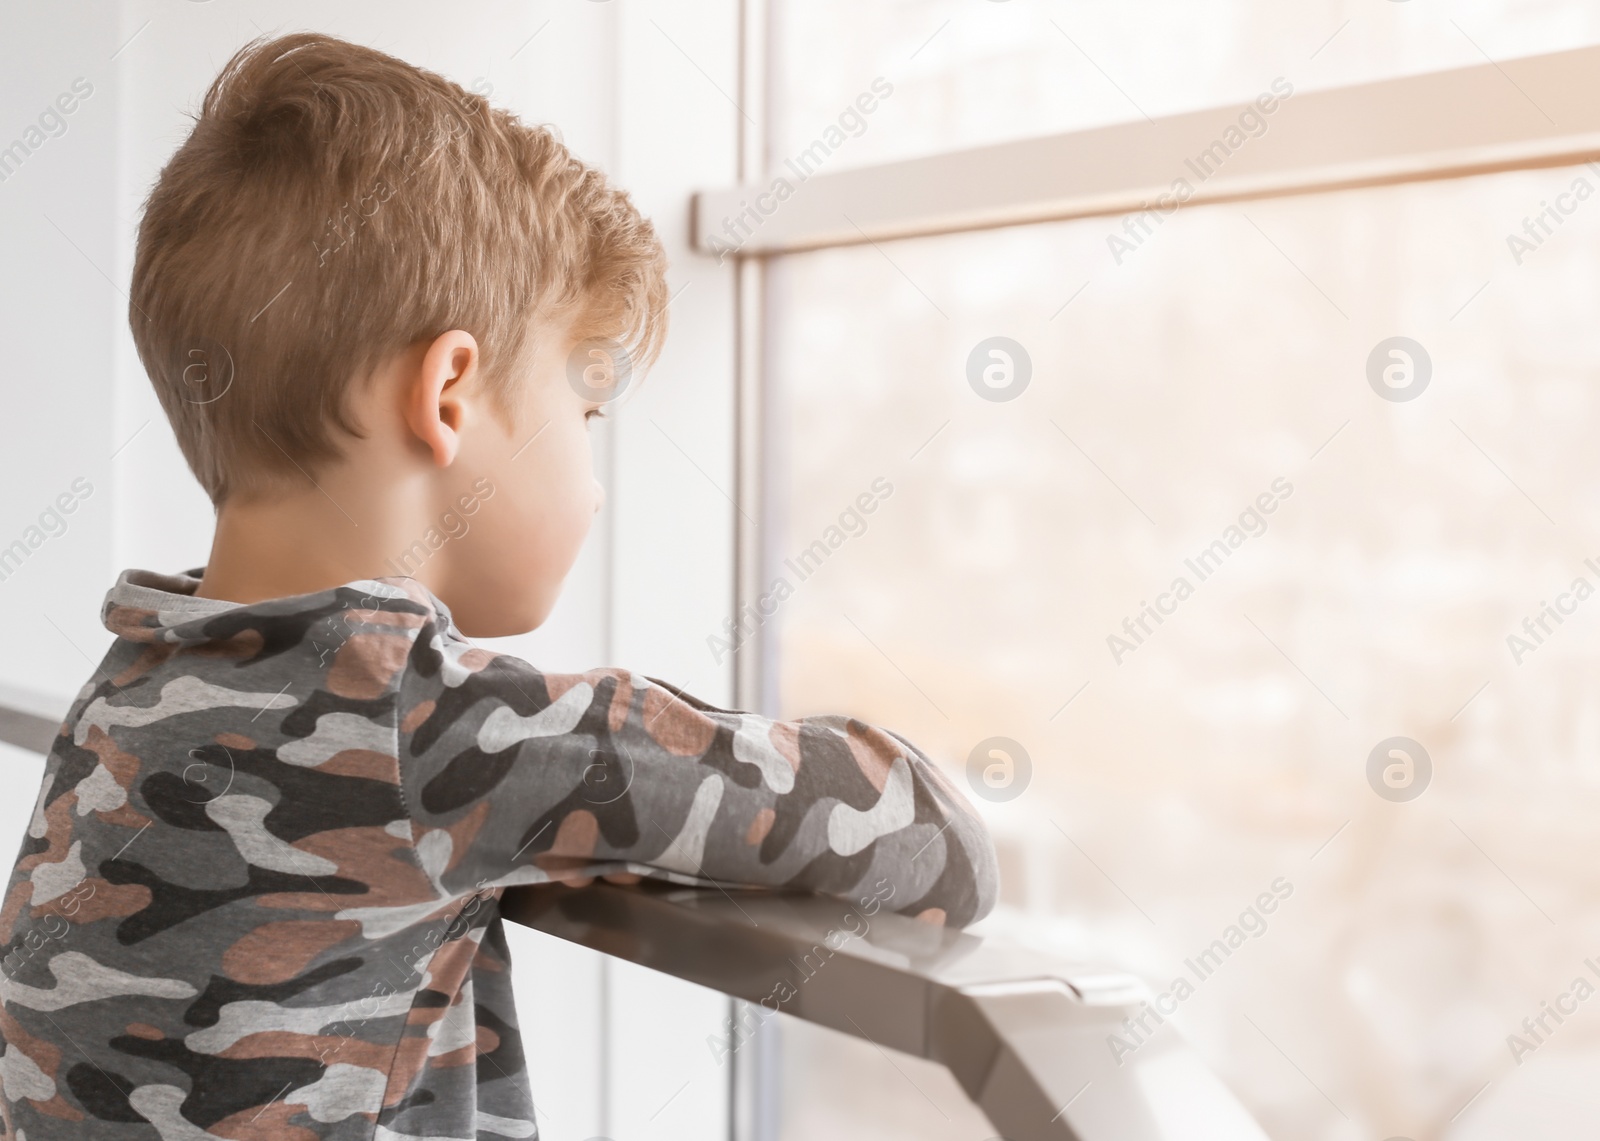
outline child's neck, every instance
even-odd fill
[[[410,510],[406,501],[419,499],[393,487],[373,487],[356,481],[327,478],[316,488],[254,499],[229,499],[219,508],[212,548],[197,595],[245,604],[324,590],[355,580],[396,575],[392,559],[429,525],[426,510]]]

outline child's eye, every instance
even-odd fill
[[[606,418],[605,412],[601,409],[589,409],[585,414],[586,422],[597,418],[602,419]]]

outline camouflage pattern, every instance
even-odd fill
[[[560,676],[473,646],[454,628],[446,607],[411,578],[366,580],[311,595],[240,605],[193,597],[196,576],[128,571],[108,595],[102,617],[117,639],[74,703],[48,760],[35,811],[0,910],[3,1107],[7,1140],[105,1139],[526,1138],[537,1136],[497,902],[508,885],[648,876],[686,884],[782,885],[853,897],[891,893],[890,907],[935,922],[965,924],[990,909],[998,882],[989,836],[964,799],[915,748],[890,733],[838,716],[784,723],[710,707],[662,683],[618,669]]]

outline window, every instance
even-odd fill
[[[898,0],[866,5],[840,0],[774,2],[770,16],[775,90],[769,156],[774,171],[807,148],[880,75],[894,91],[828,163],[832,169],[1251,100],[1281,76],[1303,91],[1497,61],[1600,41],[1600,10],[1579,0],[1485,0],[1449,7],[1404,1],[1333,0],[1319,4],[1286,4],[1265,0],[1144,0],[1140,3],[1043,3],[1026,0]]]
[[[1535,1086],[1507,1053],[1593,1062],[1595,1039],[1581,1024],[1533,1039],[1522,1022],[1570,987],[1594,946],[1583,917],[1600,891],[1592,824],[1600,799],[1600,677],[1590,649],[1600,615],[1600,459],[1600,344],[1600,168],[1572,167],[1183,210],[1132,235],[1108,217],[786,255],[767,262],[768,579],[793,587],[764,631],[778,713],[844,709],[900,731],[978,782],[1002,754],[967,757],[990,737],[1020,743],[1032,766],[1024,793],[985,805],[1002,847],[1005,901],[984,929],[1139,973],[1161,993],[1183,977],[1177,1023],[1275,1136],[1437,1134],[1531,1111]],[[799,1090],[870,1085],[874,1108],[834,1136],[970,1137],[932,1073],[787,1022],[786,1137],[809,1136],[817,1111]],[[1214,4],[1205,60],[1264,57],[1241,31],[1250,6]],[[1393,30],[1393,70],[1432,66],[1437,38]],[[1175,72],[1163,107],[1244,94]],[[951,99],[964,101],[976,35],[951,38]],[[1554,47],[1586,18],[1551,3],[1535,22]],[[1168,29],[1124,50],[1157,76]],[[780,125],[813,95],[796,79]],[[926,150],[932,134],[882,144]],[[1414,19],[1388,10],[1355,20]]]

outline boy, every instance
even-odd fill
[[[783,723],[710,707],[662,683],[613,668],[559,677],[466,640],[530,630],[545,620],[602,499],[591,473],[586,425],[617,386],[593,361],[654,359],[665,325],[664,253],[628,198],[554,140],[438,76],[327,36],[295,35],[247,46],[212,84],[192,133],[158,178],[140,226],[129,307],[134,339],[190,465],[218,507],[215,543],[203,573],[124,572],[102,611],[117,640],[76,699],[49,759],[39,799],[0,913],[5,951],[0,1071],[7,1135],[21,1138],[524,1138],[536,1136],[497,901],[512,884],[649,876],[690,884],[734,883],[885,897],[893,909],[938,923],[967,924],[992,907],[998,876],[987,834],[968,806],[915,748],[886,732],[837,716]]]

